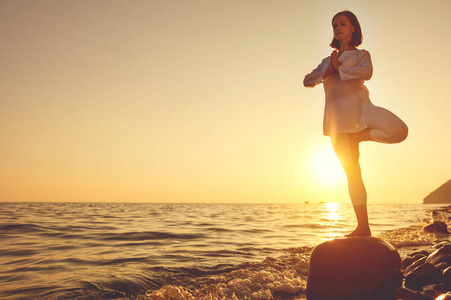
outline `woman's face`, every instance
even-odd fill
[[[355,30],[355,26],[352,26],[351,23],[346,15],[338,15],[338,16],[334,18],[332,24],[333,28],[334,36],[337,40],[341,42],[346,41],[350,41],[352,37],[352,35]]]

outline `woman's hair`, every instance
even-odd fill
[[[347,10],[339,12],[332,18],[332,23],[335,18],[340,15],[344,15],[347,16],[351,24],[351,25],[355,27],[355,32],[353,32],[350,43],[350,45],[355,47],[359,46],[362,42],[363,38],[361,28],[358,20],[356,16],[351,12]],[[332,48],[339,49],[340,45],[339,41],[334,37],[330,45]]]

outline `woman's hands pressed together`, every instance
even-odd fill
[[[323,80],[324,79],[334,72],[338,72],[338,71],[340,64],[338,60],[338,53],[337,51],[333,51],[331,55],[331,59],[330,62],[329,67],[326,71],[323,76]]]
[[[338,53],[337,51],[333,51],[331,55],[331,64],[333,71],[338,71],[340,64],[338,58]]]

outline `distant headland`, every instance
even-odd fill
[[[428,196],[424,198],[423,203],[424,204],[434,204],[451,203],[451,179],[445,183],[434,191],[429,194]]]

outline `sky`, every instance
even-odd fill
[[[409,136],[403,143],[391,145],[368,142],[361,145],[361,167],[368,194],[368,203],[421,203],[424,197],[450,179],[451,121],[450,58],[451,1],[443,0],[424,1],[408,0],[384,1],[222,0],[145,0],[0,0],[0,138],[0,201],[185,202],[282,203],[349,202],[346,181],[327,137],[321,135],[325,93],[321,85],[311,89],[303,87],[303,78],[333,50],[328,46],[332,38],[331,19],[335,13],[347,9],[355,13],[361,24],[364,40],[359,49],[370,50],[374,70],[372,79],[366,83],[372,103],[395,112],[409,127]]]

